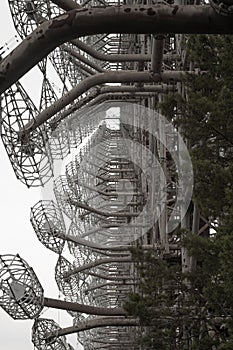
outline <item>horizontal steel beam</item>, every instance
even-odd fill
[[[164,5],[158,4],[150,6],[146,5],[128,6],[116,6],[76,9],[43,23],[25,39],[1,62],[0,69],[0,94],[7,89],[59,45],[78,37],[106,33],[118,33],[153,34],[158,33],[162,34],[167,33],[186,33],[233,34],[233,23],[232,16],[221,16],[210,6],[180,5]]]
[[[105,308],[87,305],[76,303],[78,302],[73,302],[63,301],[58,299],[48,298],[44,297],[44,306],[51,308],[61,309],[66,310],[83,313],[96,315],[105,316],[123,316],[127,314],[126,311],[121,308]]]
[[[98,73],[85,79],[63,96],[43,111],[29,124],[25,125],[22,131],[21,136],[25,135],[26,133],[34,130],[64,108],[91,88],[95,86],[107,83],[128,83],[141,82],[146,83],[167,82],[165,83],[181,81],[182,77],[184,77],[184,71],[165,71],[159,74],[153,74],[147,71],[146,72],[128,71],[111,71],[103,73]]]
[[[51,121],[51,125],[57,125],[59,122],[87,104],[92,100],[95,104],[95,99],[101,98],[101,95],[105,95],[115,93],[128,93],[133,95],[133,97],[135,93],[147,93],[149,96],[149,93],[166,93],[170,91],[174,91],[175,87],[170,85],[164,84],[156,85],[145,85],[140,87],[134,86],[123,85],[119,86],[103,86],[96,89],[87,96],[78,101],[62,112],[56,117]]]
[[[86,53],[94,58],[99,60],[102,61],[115,63],[124,62],[147,62],[151,61],[151,54],[109,54],[99,51],[96,50],[92,47],[85,43],[85,42],[78,39],[74,39],[74,40],[69,41],[80,50]],[[164,55],[164,60],[167,61],[175,60],[179,59],[179,55],[178,55],[174,53],[168,53]],[[84,56],[76,52],[75,56],[84,62],[84,60],[89,61],[88,65],[91,61]],[[46,22],[46,19],[41,16],[40,15],[39,22],[37,22],[37,25]],[[28,14],[31,18],[33,20],[35,20],[35,17]],[[70,53],[71,54],[72,53],[64,49],[64,51],[66,51]],[[59,1],[65,1],[63,0],[56,0]],[[97,64],[96,67],[98,67],[99,68]],[[72,9],[71,7],[70,10]]]
[[[79,322],[75,325],[70,327],[68,327],[51,332],[47,334],[47,338],[48,340],[54,337],[57,337],[79,332],[91,329],[100,327],[113,326],[139,326],[140,323],[138,319],[128,318],[124,318],[106,317],[100,317],[102,318],[91,319],[93,320],[87,319],[89,320]]]
[[[75,1],[71,0],[52,0],[50,1],[57,5],[61,8],[66,11],[69,11],[74,9],[81,8],[81,5],[77,4]]]
[[[132,245],[111,245],[109,246],[105,245],[101,245],[85,239],[79,236],[75,236],[70,234],[66,234],[64,237],[65,240],[68,241],[72,242],[78,246],[78,245],[82,245],[100,252],[102,251],[113,252],[129,252],[132,247]],[[151,245],[145,245],[139,246],[144,250],[153,250],[155,251],[161,249],[161,245],[158,243]],[[177,250],[179,249],[177,244],[169,244],[169,250]],[[114,225],[116,226],[109,224],[111,225],[104,225],[106,226],[101,228],[104,229],[115,227],[124,227],[124,225]],[[135,224],[135,227],[146,227],[142,225],[140,225],[136,226]],[[63,236],[56,236],[59,237],[63,238]]]
[[[97,71],[98,72],[104,72],[105,70],[103,69],[95,63],[91,61],[87,58],[84,56],[80,54],[76,51],[68,47],[64,46],[63,49],[66,52],[80,61],[86,64]]]
[[[155,93],[143,92],[139,93],[137,92],[132,94],[123,92],[121,93],[101,94],[98,96],[88,104],[89,107],[100,103],[104,101],[112,101],[121,100],[135,103],[135,101],[137,101],[141,98],[145,98],[143,99],[154,97],[156,96]],[[110,118],[106,118],[104,119],[108,119]]]
[[[79,49],[85,52],[90,55],[94,58],[99,60],[113,63],[126,62],[147,62],[151,61],[151,54],[107,54],[100,51],[95,50],[93,47],[91,47],[82,41],[78,39],[75,39],[70,42],[74,45]],[[175,60],[179,58],[179,55],[171,53],[168,53],[164,55],[164,60],[167,61]]]
[[[77,323],[76,325],[56,330],[52,332],[48,333],[46,338],[49,340],[55,337],[58,337],[70,334],[77,333],[87,330],[101,327],[114,326],[120,327],[138,326],[142,325],[139,319],[120,317],[100,317],[102,318],[89,319]],[[154,320],[158,320],[163,321],[164,325],[168,326],[170,323],[174,324],[174,321],[177,320],[177,315],[176,317],[172,316],[163,316],[159,317],[155,317]],[[217,323],[231,319],[228,317],[214,317],[212,318],[206,317],[206,321],[210,320],[212,322]],[[191,312],[189,320],[200,320],[200,316],[193,316]],[[187,316],[178,316],[183,321],[187,320]]]
[[[103,264],[116,263],[120,263],[120,264],[125,262],[128,263],[132,263],[135,261],[129,256],[125,256],[127,257],[115,257],[101,258],[94,261],[90,263],[85,264],[79,267],[75,267],[67,272],[64,273],[64,279],[66,280],[73,275],[98,266]]]

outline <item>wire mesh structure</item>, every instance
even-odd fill
[[[38,318],[34,323],[32,330],[32,342],[36,348],[36,349],[40,350],[44,350],[44,349],[48,350],[52,349],[63,350],[70,350],[70,345],[67,344],[65,337],[60,337],[58,338],[54,337],[51,339],[46,339],[46,336],[49,332],[58,330],[60,327],[54,321],[50,319]]]
[[[142,350],[139,338],[147,333],[147,327],[124,311],[124,306],[130,294],[139,292],[140,267],[131,250],[140,247],[152,251],[157,259],[181,266],[182,271],[189,272],[189,258],[186,251],[180,248],[180,237],[174,229],[181,223],[181,228],[190,231],[201,226],[201,218],[195,218],[193,206],[183,198],[192,194],[192,171],[183,141],[173,124],[161,116],[161,105],[167,92],[176,91],[180,98],[186,99],[186,89],[183,72],[200,73],[187,59],[186,45],[189,38],[184,34],[169,33],[170,25],[177,20],[177,13],[184,11],[185,22],[181,17],[181,25],[187,26],[187,32],[194,33],[186,23],[192,17],[188,11],[188,6],[195,5],[195,11],[208,5],[201,2],[185,1],[166,1],[64,0],[8,0],[14,25],[25,50],[13,51],[12,56],[18,59],[28,50],[27,41],[34,45],[60,28],[59,36],[64,39],[54,38],[39,47],[44,54],[42,60],[38,60],[32,55],[33,66],[37,66],[42,82],[39,87],[40,97],[38,107],[16,77],[14,83],[3,91],[1,103],[1,136],[17,178],[29,187],[43,186],[52,179],[55,200],[40,200],[31,209],[31,223],[39,241],[58,255],[55,271],[55,280],[64,300],[55,300],[44,298],[43,289],[32,268],[17,255],[0,255],[0,306],[15,319],[36,319],[32,331],[32,341],[37,350],[73,350],[72,346],[67,343],[64,335],[74,332],[85,350],[123,349]],[[44,306],[66,309],[73,320],[73,326],[62,329],[54,320],[39,317]],[[217,11],[219,20],[218,28],[225,28],[221,17],[227,18],[226,23],[228,29],[232,18],[232,1],[211,1],[211,15],[214,10],[214,23]],[[122,11],[125,16],[137,13],[141,17],[135,30],[131,29],[132,19],[122,34],[121,23],[114,17],[116,11],[119,17]],[[165,11],[166,22],[158,30],[153,19],[159,8]],[[61,160],[66,164],[58,176],[54,178],[54,165]],[[93,11],[108,21],[96,29]],[[5,62],[10,59],[10,55],[3,59],[3,64],[0,68],[0,78],[5,79]],[[183,336],[183,329],[176,326],[177,339]],[[53,82],[52,73],[60,83],[58,89]],[[192,342],[186,342],[186,349],[192,350]],[[152,23],[149,31],[143,27],[148,26],[147,21]],[[116,22],[120,32],[114,32]],[[82,26],[87,31],[82,35]],[[75,22],[81,16],[80,24]],[[174,347],[178,349],[178,340]]]
[[[45,126],[35,132],[34,134],[30,134],[26,137],[21,137],[20,131],[22,130],[25,121],[30,123],[35,117],[38,112],[35,106],[25,90],[18,81],[16,84],[6,91],[2,99],[2,129],[1,133],[3,142],[5,144],[7,152],[17,178],[18,178],[29,187],[33,184],[41,185],[47,182],[52,177],[52,168],[51,159],[46,146],[47,132]]]
[[[19,255],[5,255],[0,257],[0,280],[1,292],[0,303],[1,307],[15,319],[23,319],[34,318],[39,315],[43,307],[43,289],[34,272],[23,259],[21,259]]]
[[[64,221],[61,213],[54,203],[53,201],[39,201],[31,210],[31,222],[35,232],[38,238],[41,242],[43,244],[49,249],[53,251],[58,254],[61,254],[65,243],[64,238],[63,239],[66,230]]]

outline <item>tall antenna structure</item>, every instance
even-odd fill
[[[210,2],[182,1],[76,0],[9,0],[10,11],[20,42],[16,48],[0,62],[1,121],[1,137],[17,178],[28,187],[43,186],[52,179],[55,199],[38,201],[31,210],[31,223],[39,241],[58,256],[55,272],[55,279],[64,301],[45,297],[43,289],[32,268],[19,256],[1,255],[0,260],[0,305],[15,319],[33,318],[32,342],[38,350],[71,350],[72,346],[66,342],[65,334],[75,333],[85,350],[124,349],[143,350],[138,338],[148,331],[150,325],[141,323],[139,319],[127,314],[124,308],[130,294],[138,292],[140,279],[139,263],[131,252],[137,247],[152,252],[158,260],[180,265],[184,272],[191,271],[192,264],[186,250],[180,247],[176,229],[181,222],[181,227],[194,233],[203,232],[208,236],[209,228],[201,217],[198,209],[191,201],[193,182],[192,166],[186,145],[175,126],[161,115],[161,104],[166,94],[172,91],[186,99],[185,73],[203,74],[198,68],[193,69],[192,62],[187,61],[186,44],[189,33],[233,33],[232,18],[232,0]],[[19,79],[37,65],[42,78],[40,89],[40,102],[37,107]],[[62,329],[54,320],[39,317],[44,306],[67,310],[73,318],[73,325]],[[72,152],[73,158],[58,177],[54,173],[54,165],[57,160],[64,160]],[[56,91],[50,73],[52,69],[60,83],[60,91]],[[74,258],[73,263],[64,256],[64,246],[68,246],[69,252]],[[184,337],[184,328],[177,328],[177,342],[174,349],[178,349],[178,337]],[[187,349],[192,349],[192,344],[187,342]]]

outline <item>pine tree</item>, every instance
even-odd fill
[[[141,340],[146,349],[181,350],[185,349],[200,350],[213,350],[213,346],[220,350],[227,350],[233,348],[233,195],[233,66],[231,62],[233,55],[233,37],[228,35],[191,35],[188,40],[187,49],[188,61],[192,63],[193,67],[199,69],[203,74],[195,75],[187,74],[184,80],[186,94],[182,97],[177,93],[172,93],[168,95],[160,106],[166,117],[170,119],[182,133],[188,144],[194,168],[195,184],[193,201],[200,209],[202,215],[215,224],[216,229],[212,236],[207,238],[194,235],[188,232],[181,232],[182,239],[180,245],[186,248],[196,262],[196,268],[188,273],[182,273],[181,263],[173,264],[167,260],[158,260],[156,254],[148,253],[138,250],[133,252],[141,262],[138,269],[141,280],[137,293],[130,296],[125,308],[131,314],[139,317],[143,325],[151,325]]]

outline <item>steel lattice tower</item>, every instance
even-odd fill
[[[32,341],[36,348],[42,350],[67,350],[73,348],[66,342],[65,335],[76,331],[84,350],[123,349],[142,350],[138,342],[138,335],[146,332],[146,328],[137,319],[127,316],[123,306],[129,294],[137,291],[139,279],[137,265],[131,254],[131,247],[139,247],[157,253],[158,259],[166,259],[182,265],[184,271],[191,270],[191,263],[186,251],[179,248],[177,236],[170,223],[177,224],[196,233],[205,231],[208,236],[209,228],[197,207],[191,204],[188,211],[181,199],[180,184],[173,171],[177,161],[182,165],[182,160],[174,154],[183,148],[178,132],[165,118],[161,118],[159,106],[167,92],[175,91],[185,98],[185,84],[182,78],[186,72],[200,74],[186,59],[186,41],[188,33],[233,33],[231,0],[223,2],[215,0],[208,3],[197,1],[168,1],[50,0],[8,0],[14,24],[20,38],[20,44],[8,55],[2,54],[0,65],[1,119],[1,136],[16,177],[27,186],[43,186],[53,178],[55,200],[40,200],[31,210],[31,222],[38,239],[49,249],[58,254],[55,277],[58,288],[64,297],[63,301],[44,297],[43,289],[31,267],[19,256],[0,256],[0,266],[1,306],[15,319],[35,318],[32,334]],[[43,79],[40,89],[40,105],[36,106],[18,79],[37,64]],[[73,326],[63,329],[52,320],[39,317],[44,306],[67,310],[73,318]],[[71,153],[76,154],[72,161],[68,162],[63,173],[54,178],[54,163],[67,157]],[[48,76],[52,66],[61,83],[60,92],[56,91]],[[73,264],[62,255],[65,243],[74,259]],[[145,163],[145,153],[157,158],[157,162]],[[158,219],[151,222],[149,217],[153,208],[158,214]],[[149,182],[145,171],[148,167],[153,170]]]

